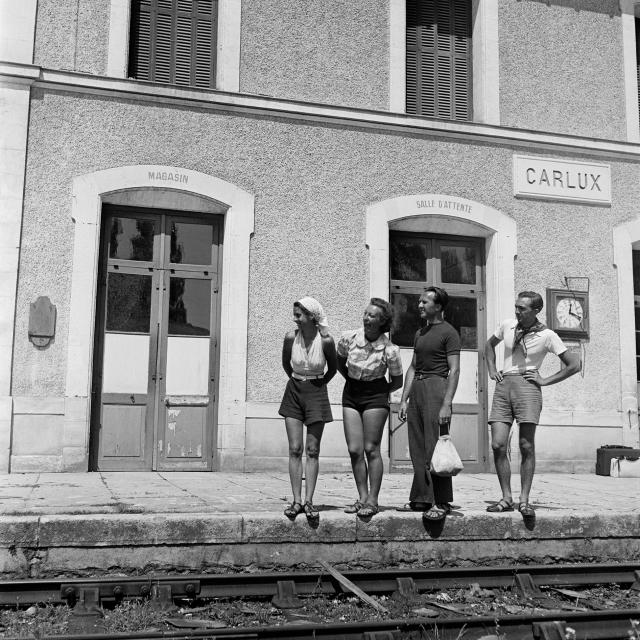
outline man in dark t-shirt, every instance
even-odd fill
[[[458,383],[460,363],[460,338],[457,332],[443,317],[448,301],[448,293],[443,289],[435,286],[427,288],[420,298],[418,305],[420,316],[424,324],[417,332],[414,341],[414,352],[412,362],[407,371],[399,412],[400,420],[408,419],[408,431],[409,447],[414,473],[409,502],[399,510],[423,511],[423,518],[427,520],[441,520],[451,511],[450,503],[453,499],[451,478],[435,476],[430,473],[430,464],[436,443],[441,433],[448,433],[452,410],[452,403]]]

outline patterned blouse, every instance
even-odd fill
[[[369,381],[385,377],[387,369],[392,376],[402,375],[403,369],[399,347],[391,342],[385,334],[381,334],[375,342],[369,342],[364,335],[364,328],[344,332],[337,345],[337,355],[347,359],[348,376],[354,380]]]

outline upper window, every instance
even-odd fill
[[[131,10],[131,25],[128,76],[134,78],[162,83],[210,88],[215,88],[216,68],[217,0],[133,0]]]
[[[472,21],[470,0],[407,0],[406,9],[406,113],[463,121],[472,119]]]

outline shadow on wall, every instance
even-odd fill
[[[566,7],[574,9],[576,11],[589,11],[598,13],[607,14],[611,17],[621,15],[620,0],[518,0],[521,2],[534,2],[550,6]]]

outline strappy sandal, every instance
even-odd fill
[[[431,521],[438,521],[442,520],[450,513],[451,509],[450,505],[446,504],[437,504],[432,506],[429,510],[423,513],[423,519]]]
[[[284,511],[284,515],[291,519],[295,519],[297,515],[299,515],[303,510],[303,505],[299,502],[292,502]]]
[[[319,520],[320,516],[319,512],[312,502],[306,501],[303,508],[306,516],[308,520]]]
[[[486,509],[487,512],[495,513],[510,512],[514,511],[514,503],[508,501],[504,498],[501,498],[500,500],[488,506]]]
[[[365,505],[359,500],[356,500],[352,505],[348,505],[348,506],[344,508],[344,513],[350,514],[354,514],[358,513]]]
[[[428,503],[418,502],[410,502],[396,508],[396,511],[403,512],[422,512],[426,511],[429,507]]]
[[[362,518],[371,517],[375,515],[379,512],[379,507],[376,505],[368,503],[365,503],[359,511],[357,515]]]
[[[519,503],[518,510],[524,518],[530,518],[535,517],[535,510],[533,506],[529,503]]]

